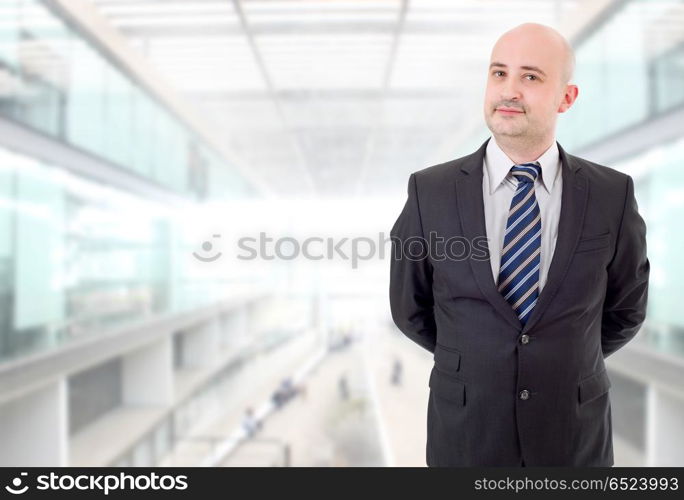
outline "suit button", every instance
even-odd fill
[[[529,391],[527,390],[522,390],[519,394],[520,399],[525,400],[529,399]]]
[[[523,334],[520,340],[522,344],[528,344],[529,342],[529,337],[527,334]]]

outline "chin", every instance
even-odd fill
[[[494,126],[492,128],[493,132],[501,136],[507,136],[512,137],[516,136],[525,135],[525,130],[518,127],[504,127]]]

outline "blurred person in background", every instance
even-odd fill
[[[255,415],[252,407],[247,407],[244,415],[242,425],[248,438],[254,437],[254,434],[262,428],[262,423]]]
[[[403,366],[401,361],[398,357],[394,359],[392,366],[390,381],[392,385],[396,386],[400,386],[402,381],[402,370]]]
[[[338,378],[338,392],[341,400],[345,400],[349,399],[349,389],[348,380],[346,374],[341,374]]]
[[[571,83],[575,62],[572,47],[558,32],[542,24],[525,23],[503,34],[493,47],[486,84],[484,118],[492,134],[475,153],[410,174],[407,200],[391,231],[390,302],[393,321],[406,336],[434,354],[434,365],[429,378],[427,466],[612,466],[614,462],[608,375],[603,361],[633,338],[645,319],[650,265],[646,253],[646,228],[635,201],[633,178],[623,173],[567,153],[554,138],[558,114],[567,112],[578,97],[578,87]]]

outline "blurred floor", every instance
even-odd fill
[[[425,467],[425,453],[429,373],[433,362],[432,355],[393,329],[377,328],[348,346],[328,353],[303,381],[304,393],[296,396],[266,418],[259,433],[239,446],[226,458],[220,462],[220,466],[282,466],[286,464],[299,467],[382,466]],[[255,407],[266,404],[281,377],[292,373],[303,364],[306,350],[295,344],[264,359],[241,377],[244,385],[238,383],[233,390],[238,392],[241,385],[247,400]],[[164,465],[190,464],[199,460],[208,453],[212,443],[197,441],[186,445],[184,453]],[[241,414],[235,410],[205,430],[208,435],[229,436],[240,426]],[[619,438],[614,437],[615,466],[641,466],[637,457],[632,456]],[[247,381],[256,371],[271,373],[257,391],[247,389]],[[402,362],[399,384],[391,383],[395,360]],[[343,376],[347,381],[348,399],[341,398],[340,380]]]
[[[194,428],[190,435],[179,441],[173,452],[167,456],[161,466],[197,466],[211,453],[212,447],[218,442],[230,437],[241,424],[244,409],[249,406],[256,408],[269,398],[283,377],[293,373],[318,353],[320,348],[317,341],[315,332],[308,332],[268,352],[262,353],[251,359],[233,376],[229,378],[229,384],[220,396],[223,402],[220,416],[207,416],[204,423]]]
[[[345,350],[331,353],[306,380],[306,396],[296,398],[268,418],[258,438],[243,446],[221,465],[229,466],[281,465],[283,461],[283,447],[289,444],[292,466],[425,466],[426,418],[429,373],[432,365],[432,355],[421,349],[394,330],[381,329],[367,334],[364,340],[355,343]],[[392,385],[391,380],[393,361],[398,358],[402,361],[401,385]],[[340,399],[338,382],[343,373],[348,377],[350,397],[345,401]]]
[[[271,414],[264,423],[261,431],[222,462],[221,466],[259,466],[282,465],[285,445],[290,447],[290,466],[383,466],[385,463],[373,398],[363,359],[363,344],[357,342],[339,351],[331,352],[305,381],[305,396],[299,395]],[[343,376],[347,378],[348,398],[344,400],[340,394],[339,380]]]
[[[432,354],[411,341],[395,329],[384,329],[376,332],[368,337],[367,356],[379,402],[380,413],[383,420],[394,466],[425,467],[425,449],[427,434],[427,406],[429,391],[428,384],[429,374],[432,367]],[[400,385],[392,385],[391,381],[394,359],[400,359],[402,368]]]

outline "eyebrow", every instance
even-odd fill
[[[547,76],[545,72],[539,68],[535,66],[530,66],[524,65],[526,66],[520,66],[520,68],[524,70],[528,70],[537,72],[546,77]],[[505,68],[509,67],[505,64],[498,62],[492,62],[489,67],[490,69],[493,67],[501,67]]]

